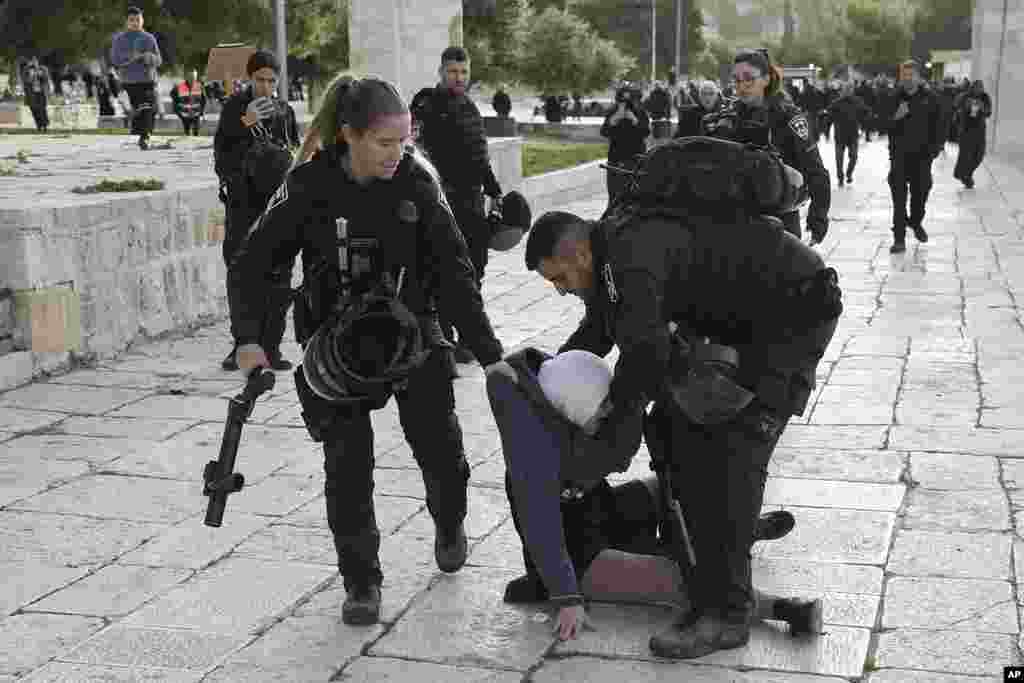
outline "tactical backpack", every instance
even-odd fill
[[[675,139],[660,145],[641,156],[628,190],[609,211],[623,204],[640,208],[665,209],[667,213],[692,211],[701,213],[740,212],[753,216],[784,213],[795,210],[801,204],[803,179],[799,172],[783,163],[780,156],[770,148],[710,137],[696,136]]]

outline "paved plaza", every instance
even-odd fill
[[[961,683],[1002,680],[1003,666],[1023,663],[1018,643],[1024,494],[1024,419],[1018,382],[1024,381],[1024,336],[1017,299],[1024,294],[1023,186],[1018,176],[981,169],[973,192],[951,179],[956,147],[937,161],[925,246],[908,237],[908,253],[892,257],[885,139],[864,145],[854,185],[833,191],[832,228],[820,250],[839,271],[847,309],[819,372],[819,386],[805,414],[791,421],[772,460],[764,504],[793,511],[798,526],[787,538],[755,546],[755,584],[766,590],[824,598],[826,629],[820,637],[794,639],[776,622],[755,626],[749,646],[684,663],[652,658],[646,641],[674,618],[670,607],[597,604],[589,609],[596,629],[567,644],[556,642],[546,606],[507,606],[501,600],[504,584],[522,571],[522,557],[502,486],[504,466],[479,367],[464,366],[455,388],[470,463],[469,564],[454,576],[441,574],[433,563],[433,527],[425,507],[422,480],[400,430],[394,404],[374,414],[377,452],[376,499],[385,576],[382,624],[355,628],[340,623],[341,588],[324,510],[322,454],[304,431],[291,374],[280,373],[275,391],[261,399],[244,433],[238,463],[248,486],[230,498],[222,529],[204,527],[201,470],[217,454],[228,398],[240,387],[239,377],[218,369],[229,343],[227,322],[134,347],[118,359],[0,393],[0,681],[415,682],[698,681],[712,683]],[[553,350],[575,328],[583,307],[524,270],[521,249],[493,256],[483,288],[488,310],[507,349],[526,344]],[[593,218],[604,208],[604,196],[564,207]],[[639,454],[630,474],[647,474],[647,456]],[[299,348],[292,342],[283,351],[296,361]],[[831,168],[832,147],[823,143],[822,154]],[[175,152],[191,159],[192,142]]]

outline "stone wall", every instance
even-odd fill
[[[988,148],[991,152],[1007,158],[1019,160],[1024,159],[1024,108],[1018,105],[1024,103],[1024,73],[1019,69],[1024,62],[1024,0],[976,0],[972,36],[972,78],[982,80],[993,101],[993,113],[988,126],[989,143]]]
[[[167,182],[167,190],[126,195],[71,195],[58,205],[20,208],[0,208],[0,389],[16,386],[41,373],[59,370],[77,360],[111,358],[136,340],[222,318],[227,314],[222,250],[224,210],[217,197],[217,181],[209,169],[200,177]],[[550,181],[534,178],[522,182],[520,139],[491,139],[492,164],[505,192],[522,187],[530,200],[535,192],[544,207],[560,195],[564,202],[574,191],[570,173],[553,174]],[[197,160],[197,168],[211,169],[212,160]]]

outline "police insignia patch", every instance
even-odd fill
[[[792,118],[789,122],[789,126],[798,137],[803,140],[809,140],[809,125],[807,120],[803,115],[799,115]]]
[[[277,189],[268,202],[265,212],[269,212],[278,206],[282,204],[288,199],[287,180],[285,180]]]

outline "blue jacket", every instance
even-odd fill
[[[155,83],[157,79],[157,69],[162,63],[162,57],[156,39],[151,33],[144,31],[124,31],[114,36],[110,53],[110,61],[118,70],[122,83],[126,84],[145,83]],[[147,53],[154,55],[148,64],[141,56]]]

